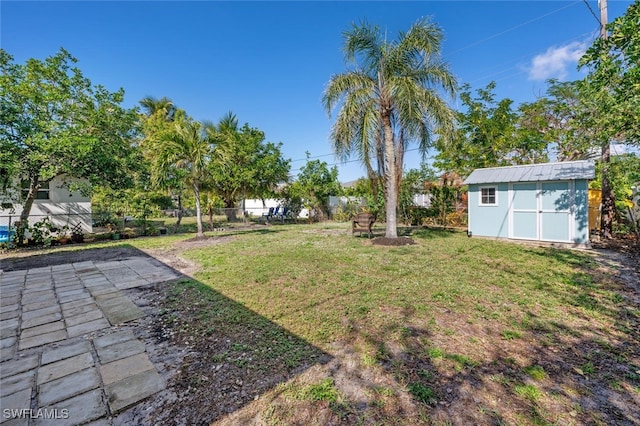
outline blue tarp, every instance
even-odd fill
[[[9,227],[5,225],[0,225],[0,243],[9,242],[14,233],[14,231],[13,230],[9,231]]]

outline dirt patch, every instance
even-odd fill
[[[117,247],[110,247],[90,249],[57,251],[46,253],[39,252],[35,253],[29,250],[18,251],[3,255],[0,259],[0,270],[9,271],[43,267],[87,261],[94,261],[98,260],[102,261],[121,260],[136,256],[140,256],[141,252],[139,249],[127,246],[119,246]]]
[[[398,246],[411,245],[416,244],[414,240],[408,237],[401,237],[394,238],[378,237],[372,239],[372,245],[391,246]]]
[[[212,237],[207,236],[203,237],[198,237],[185,240],[179,242],[175,244],[175,248],[186,250],[186,249],[207,247],[213,245],[226,243],[232,241],[234,238],[234,236],[214,236]]]

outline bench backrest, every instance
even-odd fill
[[[375,216],[371,213],[360,213],[356,216],[355,220],[360,226],[365,225],[376,222],[375,221]]]

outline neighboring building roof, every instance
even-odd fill
[[[595,166],[592,160],[524,165],[501,167],[478,169],[474,170],[471,174],[463,183],[468,184],[497,183],[506,182],[525,182],[548,181],[564,180],[587,179],[595,179]]]
[[[342,187],[345,188],[351,188],[355,187],[355,186],[360,179],[355,179],[357,180],[353,180],[341,183]]]

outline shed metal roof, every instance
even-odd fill
[[[475,169],[463,183],[467,184],[497,183],[506,182],[526,182],[589,179],[595,179],[595,166],[592,160],[524,165],[502,167]]]

